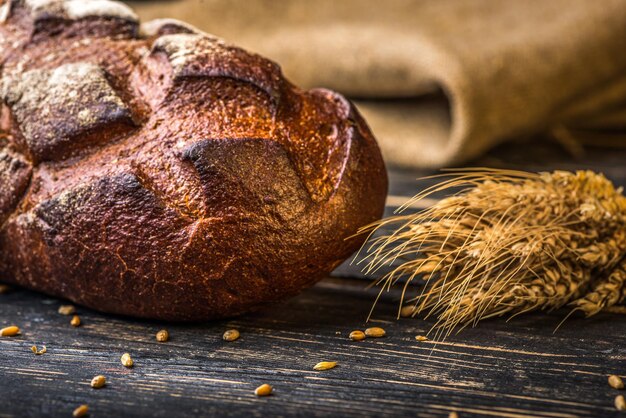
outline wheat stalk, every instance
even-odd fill
[[[460,188],[459,192],[440,201],[430,208],[416,214],[392,216],[360,230],[371,234],[362,261],[366,274],[374,274],[383,266],[392,265],[392,270],[376,281],[382,292],[401,283],[403,314],[408,309],[413,316],[422,313],[437,319],[434,329],[437,338],[445,338],[453,331],[493,316],[514,315],[535,310],[554,310],[567,305],[590,316],[625,299],[626,290],[626,198],[602,175],[590,171],[539,173],[489,169],[471,169],[443,174],[444,181],[425,190],[406,203],[398,212],[433,193]],[[395,232],[376,237],[373,233],[390,229]],[[417,282],[424,286],[411,286]]]

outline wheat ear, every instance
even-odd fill
[[[370,239],[361,252],[367,253],[361,261],[367,274],[375,274],[382,266],[392,266],[389,272],[375,282],[383,292],[400,283],[403,287],[401,305],[403,314],[434,316],[437,320],[433,330],[438,338],[446,338],[453,330],[476,324],[481,319],[503,315],[515,315],[534,310],[553,310],[569,304],[573,309],[591,315],[622,301],[626,294],[626,198],[602,175],[590,171],[539,173],[490,169],[471,169],[441,174],[442,182],[423,191],[398,210],[398,214],[362,229],[362,233],[370,232]],[[402,211],[411,204],[430,195],[452,189],[460,191],[416,214],[402,215]]]

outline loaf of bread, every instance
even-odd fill
[[[374,137],[353,106],[340,95],[326,89],[301,90],[286,81],[276,64],[177,21],[161,20],[140,24],[132,10],[120,3],[106,0],[5,0],[0,9],[1,110],[0,117],[0,281],[18,284],[106,312],[167,320],[201,320],[235,315],[296,293],[327,274],[362,244],[362,237],[352,237],[359,227],[378,219],[383,211],[387,185],[386,170]]]

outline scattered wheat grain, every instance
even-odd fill
[[[165,329],[158,331],[156,334],[156,340],[159,342],[167,342],[169,339],[169,332],[166,330]]]
[[[608,382],[611,387],[615,389],[624,389],[624,383],[621,377],[617,375],[610,375],[608,378]]]
[[[134,362],[129,353],[124,353],[121,357],[121,362],[124,366],[128,368],[132,368],[134,364]]]
[[[37,355],[41,355],[47,352],[47,349],[45,345],[39,350],[36,345],[33,345],[31,348],[32,352]]]
[[[256,388],[254,392],[256,396],[268,396],[272,393],[273,389],[272,385],[266,384],[262,384],[262,385]]]
[[[240,336],[240,335],[239,331],[235,329],[230,329],[232,330],[227,330],[223,335],[223,340],[231,342],[237,340]]]
[[[105,376],[101,375],[96,375],[98,376],[93,377],[90,384],[92,388],[98,389],[104,387],[106,383],[106,379]]]
[[[334,362],[324,361],[316,364],[313,368],[314,370],[321,371],[328,370],[333,368],[336,367],[337,363],[338,362]]]
[[[365,330],[365,334],[367,337],[371,337],[378,338],[383,337],[387,334],[386,333],[384,329],[379,327],[370,327],[372,328],[368,328]]]
[[[79,316],[78,315],[74,315],[71,320],[70,323],[73,327],[78,327],[81,325],[81,321]]]
[[[73,315],[76,311],[75,307],[72,305],[61,305],[58,309],[58,313],[62,315]]]
[[[79,418],[84,417],[89,413],[88,406],[84,404],[76,408],[73,412],[73,417],[75,418]]]
[[[9,336],[7,337],[14,336],[20,334],[20,330],[19,327],[15,326],[11,326],[0,329],[0,336]]]
[[[416,311],[415,306],[413,305],[406,305],[401,308],[400,315],[401,317],[405,318],[413,316],[413,315]]]
[[[360,341],[366,338],[366,336],[364,332],[359,330],[353,330],[349,335],[349,339],[353,341]]]

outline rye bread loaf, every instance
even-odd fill
[[[45,292],[106,312],[169,320],[199,320],[234,315],[298,292],[332,270],[361,244],[362,238],[348,238],[360,227],[382,216],[387,186],[385,167],[373,135],[352,105],[340,95],[326,89],[301,90],[286,81],[276,64],[174,20],[153,21],[140,25],[133,11],[121,3],[104,0],[8,0],[0,8],[1,111],[0,118],[0,280]]]

